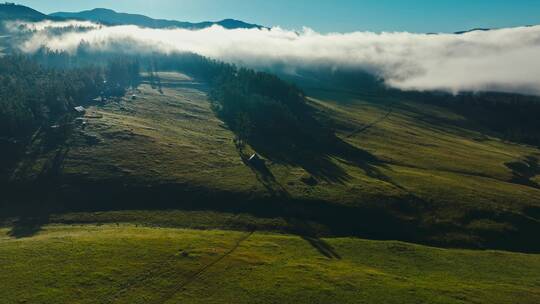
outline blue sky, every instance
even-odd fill
[[[269,26],[280,26],[290,29],[300,29],[303,25],[322,32],[376,31],[451,32],[479,27],[488,27],[493,28],[540,24],[540,0],[117,0],[21,0],[16,3],[27,5],[46,13],[58,11],[76,11],[100,7],[112,8],[118,11],[143,14],[156,18],[175,19],[185,21],[217,20],[227,18],[233,18]]]

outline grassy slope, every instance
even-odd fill
[[[7,303],[356,303],[515,303],[536,303],[540,301],[540,286],[536,275],[540,270],[540,256],[506,252],[442,249],[391,241],[372,241],[349,238],[310,239],[288,234],[274,234],[262,231],[295,231],[295,220],[280,216],[281,209],[274,216],[231,212],[171,210],[110,210],[101,204],[102,212],[48,214],[45,219],[30,217],[6,224],[14,228],[0,229],[0,298]],[[137,99],[90,108],[86,115],[86,128],[78,127],[65,148],[48,150],[43,148],[39,136],[14,176],[20,179],[42,178],[54,184],[83,180],[121,187],[121,183],[151,187],[160,184],[183,188],[198,195],[218,195],[226,191],[250,197],[271,197],[272,192],[299,200],[324,200],[326,204],[357,207],[378,204],[390,207],[413,196],[422,207],[399,215],[415,217],[421,212],[422,224],[440,231],[439,241],[446,238],[445,244],[513,229],[535,233],[530,227],[519,226],[524,218],[538,222],[537,211],[540,206],[540,190],[511,182],[514,174],[505,164],[530,156],[539,157],[538,149],[503,142],[479,132],[476,126],[445,110],[412,102],[319,90],[309,91],[322,119],[329,119],[341,139],[373,156],[367,163],[356,163],[341,155],[317,155],[327,171],[314,171],[310,164],[269,162],[268,167],[275,179],[267,179],[243,164],[232,142],[234,135],[213,115],[201,85],[180,75],[163,73],[163,94],[142,84]],[[41,226],[46,223],[133,223],[119,226]],[[259,229],[223,259],[248,232],[239,232],[251,227]],[[228,230],[203,231],[156,228],[156,226]],[[301,180],[312,175],[318,179],[317,185],[309,185]],[[164,197],[145,197],[148,208]],[[183,196],[166,197],[182,206]],[[42,198],[55,201],[56,196],[48,194]],[[380,121],[370,128],[362,130],[373,121]],[[55,168],[61,175],[46,174]],[[195,276],[205,265],[213,265]],[[155,228],[134,227],[135,223]],[[540,175],[530,179],[538,182]]]
[[[270,197],[275,194],[303,201],[315,200],[345,206],[357,207],[380,205],[399,211],[401,217],[420,218],[419,226],[441,228],[436,238],[438,242],[462,244],[474,243],[478,235],[497,233],[507,234],[517,230],[523,230],[540,225],[536,214],[540,204],[540,189],[511,182],[514,173],[504,164],[519,161],[527,156],[540,157],[540,151],[535,148],[503,142],[482,133],[470,122],[441,108],[407,101],[350,94],[336,91],[311,90],[309,94],[322,119],[330,120],[340,138],[362,153],[371,155],[370,159],[360,163],[340,154],[314,155],[314,163],[291,163],[267,162],[273,178],[267,178],[243,164],[232,140],[234,136],[213,114],[204,92],[205,87],[182,75],[162,72],[163,94],[143,83],[135,101],[125,97],[121,102],[90,108],[86,115],[87,127],[77,128],[59,167],[62,182],[74,180],[95,181],[113,185],[136,184],[142,187],[164,184],[184,188],[190,193],[209,195],[223,191],[237,193],[250,197]],[[25,179],[36,177],[59,155],[57,150],[37,152],[21,165],[16,175]],[[128,221],[142,217],[115,213],[115,216],[96,216],[97,221]],[[251,222],[259,223],[265,227],[286,225],[282,219],[274,220],[250,218]],[[167,198],[181,205],[183,195],[170,194]],[[301,180],[314,175],[319,182],[310,186]],[[77,220],[75,215],[68,215],[62,219],[72,222]],[[158,217],[150,215],[152,224],[158,224]],[[85,222],[93,216],[80,215],[80,219]],[[231,224],[217,226],[241,226],[243,222]],[[149,197],[147,206],[152,206],[154,197]],[[368,129],[363,128],[374,122],[379,122]],[[540,175],[530,179],[536,181]],[[163,220],[169,226],[171,221]]]
[[[193,185],[203,185],[210,188],[237,189],[241,191],[249,191],[249,169],[242,164],[232,143],[233,136],[212,113],[204,91],[204,86],[181,75],[162,73],[164,89],[162,94],[146,85],[141,86],[136,101],[125,97],[121,102],[90,108],[86,114],[87,127],[77,129],[70,143],[70,151],[63,164],[63,173],[70,177],[83,177],[93,180],[124,179],[140,183],[189,183]]]
[[[318,97],[314,100],[323,110],[324,114],[334,118],[343,128],[337,131],[350,142],[374,154],[383,164],[380,169],[390,183],[426,201],[437,210],[432,221],[461,221],[471,212],[491,214],[495,219],[497,214],[506,213],[521,217],[530,217],[527,210],[540,207],[540,189],[532,186],[519,184],[513,181],[514,173],[506,164],[521,161],[527,157],[540,158],[540,152],[537,148],[505,142],[485,134],[474,123],[444,109],[429,105],[408,101],[388,99],[378,99],[373,96],[314,90],[311,95]],[[509,229],[504,224],[483,220],[483,223],[473,222],[467,223],[472,229]],[[369,121],[378,121],[377,117],[383,117],[391,110],[388,117],[367,130],[352,136],[350,131]],[[532,178],[533,181],[540,176],[540,171],[537,176]],[[387,184],[388,191],[393,188]]]
[[[3,303],[261,303],[513,303],[538,303],[540,299],[540,256],[490,251],[448,250],[390,241],[369,241],[347,238],[316,239],[309,241],[299,237],[256,232],[251,235],[245,232],[207,231],[145,228],[122,226],[48,226],[38,234],[30,238],[16,239],[9,237],[7,229],[0,230],[0,297]]]

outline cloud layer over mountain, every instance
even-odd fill
[[[451,92],[470,91],[489,91],[512,92],[540,95],[540,26],[470,32],[463,34],[445,34],[433,35],[398,32],[394,33],[383,33],[361,32],[321,34],[306,28],[300,33],[279,28],[267,29],[242,29],[228,30],[218,26],[200,30],[139,28],[135,26],[94,26],[84,24],[89,30],[68,32],[59,35],[57,31],[51,31],[39,23],[33,27],[36,31],[20,48],[26,52],[33,52],[43,45],[53,49],[73,52],[83,40],[97,50],[115,50],[132,53],[169,53],[181,51],[189,51],[213,58],[253,67],[287,66],[292,72],[296,68],[304,68],[324,66],[337,69],[352,68],[365,70],[381,78],[391,87],[409,90],[443,90]],[[47,24],[56,28],[69,26],[69,21],[61,24]]]

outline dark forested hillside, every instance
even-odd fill
[[[285,140],[297,140],[309,135],[314,122],[311,118],[310,108],[306,106],[305,93],[295,85],[285,81],[272,74],[234,66],[197,55],[188,53],[165,56],[154,56],[150,58],[140,58],[149,70],[171,70],[183,72],[205,81],[211,85],[210,97],[213,102],[213,107],[218,115],[238,136],[241,142],[264,137],[266,141]]]
[[[123,88],[133,84],[137,77],[132,75],[138,75],[138,68],[136,64],[123,61],[112,61],[104,66],[90,66],[71,69],[66,67],[62,68],[47,67],[35,60],[24,56],[15,55],[0,58],[0,137],[7,138],[24,138],[41,126],[49,126],[57,123],[71,113],[73,108],[99,96],[110,94],[123,94]],[[54,58],[54,52],[49,57]]]
[[[122,89],[136,84],[139,80],[139,69],[148,70],[152,76],[156,70],[175,70],[184,72],[206,81],[212,86],[211,95],[215,111],[235,132],[260,136],[279,135],[286,137],[295,134],[308,127],[300,125],[300,121],[307,122],[310,110],[305,106],[305,94],[294,85],[290,84],[271,74],[241,68],[188,53],[165,56],[125,56],[121,58],[110,54],[86,52],[82,44],[76,56],[63,52],[52,52],[46,49],[39,50],[31,59],[24,57],[6,57],[2,61],[3,92],[18,91],[15,95],[7,96],[3,99],[1,115],[7,117],[2,122],[5,126],[2,136],[13,136],[17,134],[24,134],[42,124],[50,124],[66,113],[74,106],[103,94],[118,95],[123,93]],[[151,77],[151,81],[160,81]]]
[[[292,137],[296,134],[300,133],[309,134],[301,131],[310,128],[307,124],[302,125],[309,113],[308,109],[305,105],[304,93],[293,85],[287,83],[272,75],[244,69],[234,69],[232,73],[222,74],[218,79],[211,96],[219,116],[244,140],[248,140],[253,136],[265,136],[267,141],[274,137]]]
[[[485,132],[492,133],[505,140],[537,146],[540,146],[540,98],[534,96],[530,96],[514,94],[492,93],[463,93],[458,95],[429,93],[398,93],[395,94],[414,98],[430,104],[439,105],[452,110],[467,118],[472,123],[483,128]]]
[[[51,124],[70,111],[70,107],[74,106],[76,101],[85,100],[99,94],[103,79],[101,74],[98,70],[89,68],[82,70],[62,71],[43,68],[35,62],[25,57],[18,56],[0,58],[0,113],[1,135],[7,137],[19,137],[27,135],[32,130],[41,125]]]
[[[119,59],[113,60],[109,58],[99,61],[95,61],[96,65],[73,65],[74,59],[65,54],[43,50],[39,55],[32,58],[20,55],[11,55],[0,58],[0,147],[2,154],[0,161],[0,179],[6,178],[10,169],[22,155],[34,134],[39,134],[46,139],[45,145],[52,147],[59,144],[66,139],[73,125],[74,119],[81,110],[75,108],[82,105],[86,106],[99,96],[103,101],[112,96],[122,96],[128,86],[136,86],[139,80],[139,66],[136,60]]]
[[[312,89],[319,91],[335,92],[339,91],[362,95],[394,98],[398,100],[413,100],[444,107],[466,117],[468,122],[474,124],[474,128],[481,127],[484,131],[506,140],[538,146],[540,145],[540,97],[507,93],[485,92],[464,92],[457,94],[433,91],[403,91],[389,88],[384,84],[384,80],[362,71],[356,70],[334,70],[330,68],[301,69],[294,75],[279,75],[292,82],[297,83],[309,93]]]

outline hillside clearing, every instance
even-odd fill
[[[310,101],[319,119],[333,128],[340,142],[326,151],[288,151],[296,157],[287,157],[288,152],[245,148],[249,153],[258,152],[266,159],[264,171],[243,163],[242,155],[233,142],[235,135],[215,115],[208,100],[206,86],[180,73],[160,73],[162,89],[152,88],[149,83],[143,83],[138,90],[116,102],[89,107],[83,120],[85,124],[75,128],[69,140],[57,149],[43,149],[38,138],[12,176],[19,182],[45,181],[39,200],[47,200],[51,209],[44,212],[54,224],[55,214],[78,210],[81,222],[86,222],[85,211],[117,211],[109,222],[123,222],[120,210],[174,209],[249,214],[257,229],[265,229],[269,220],[273,231],[298,231],[306,228],[291,228],[291,221],[310,228],[310,234],[347,236],[351,235],[381,239],[399,239],[448,246],[468,246],[530,251],[540,250],[533,237],[539,228],[540,189],[534,185],[540,172],[527,172],[526,181],[520,174],[521,162],[538,160],[540,151],[533,147],[505,142],[484,133],[463,117],[436,106],[389,97],[346,93],[339,91],[310,90]],[[36,194],[36,191],[17,191],[16,201],[30,200],[20,193]],[[10,206],[5,214],[21,215],[19,211]],[[236,227],[248,231],[251,225]],[[159,225],[159,220],[153,217],[152,224]],[[71,222],[78,221],[72,213]],[[161,224],[169,226],[166,219]]]

